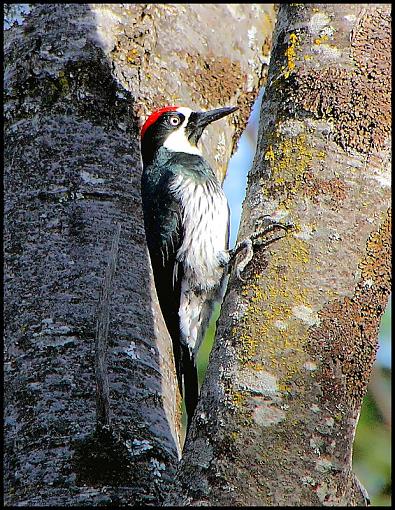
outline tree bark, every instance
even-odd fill
[[[36,6],[21,26],[13,26],[5,35],[5,340],[5,448],[5,501],[7,505],[90,505],[161,504],[171,488],[180,451],[179,436],[179,402],[170,342],[156,299],[144,237],[139,190],[141,170],[138,128],[142,118],[153,108],[174,102],[200,108],[239,104],[239,114],[233,126],[224,121],[208,131],[203,141],[210,160],[222,178],[234,144],[247,121],[250,107],[265,76],[272,31],[273,6],[239,5],[45,4]],[[110,248],[117,226],[121,226],[118,250]],[[108,392],[103,369],[108,366]],[[95,404],[97,395],[100,411],[97,417]]]
[[[266,91],[262,105],[257,149],[244,205],[239,241],[259,231],[265,214],[278,221],[291,221],[296,228],[265,250],[258,248],[244,273],[245,284],[231,276],[204,385],[177,474],[179,496],[172,504],[239,506],[244,505],[281,506],[366,505],[366,496],[352,472],[352,445],[359,414],[377,348],[378,328],[390,291],[390,143],[391,41],[390,4],[282,4],[278,13]]]

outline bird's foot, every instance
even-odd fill
[[[228,268],[229,272],[234,264],[237,256],[240,252],[244,251],[244,255],[242,259],[235,267],[235,272],[238,279],[244,281],[241,275],[248,263],[252,260],[254,253],[253,246],[261,246],[266,247],[276,241],[286,236],[286,234],[264,239],[267,234],[276,230],[280,229],[286,232],[295,226],[291,223],[281,223],[274,220],[268,215],[263,217],[262,225],[263,223],[263,228],[253,234],[248,238],[239,243],[233,250],[230,250]]]

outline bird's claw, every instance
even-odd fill
[[[236,266],[235,272],[238,279],[243,282],[245,281],[242,277],[241,275],[244,270],[246,266],[251,260],[253,256],[253,241],[250,239],[246,239],[240,243],[237,248],[238,248],[237,253],[242,249],[246,249],[246,253],[244,257]]]
[[[246,252],[242,260],[236,265],[235,272],[237,279],[243,282],[245,281],[241,275],[248,263],[252,260],[254,252],[253,250],[253,246],[266,246],[286,236],[283,235],[266,240],[261,240],[265,235],[279,228],[286,231],[290,230],[295,226],[291,223],[280,223],[272,220],[269,215],[264,217],[271,219],[266,225],[264,229],[254,233],[251,237],[244,240],[240,243],[230,252],[229,263],[229,268],[233,265],[237,255],[244,249]]]
[[[260,230],[251,236],[255,240],[256,240],[277,229],[282,229],[286,231],[290,230],[294,228],[294,224],[290,222],[288,223],[281,223],[273,220],[268,217],[271,220],[265,222],[264,228]],[[257,244],[259,243],[254,243]]]

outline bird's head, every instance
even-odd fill
[[[160,147],[164,147],[171,151],[178,152],[183,152],[201,155],[201,153],[197,146],[197,144],[206,126],[215,121],[236,111],[238,107],[227,107],[206,111],[193,111],[187,107],[171,106],[167,106],[152,113],[148,118],[142,128],[141,133],[141,142],[142,156],[144,165],[149,164],[153,159],[156,152]]]

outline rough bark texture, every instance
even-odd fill
[[[203,140],[219,175],[223,174],[233,144],[248,118],[249,108],[265,75],[267,56],[272,31],[273,7],[245,5],[115,5],[37,4],[23,24],[6,32],[5,49],[5,302],[5,388],[6,504],[31,505],[77,505],[160,503],[169,491],[180,451],[178,433],[179,419],[176,384],[170,340],[164,326],[153,287],[142,222],[139,187],[141,171],[138,125],[142,116],[155,107],[173,102],[199,108],[238,104],[241,108],[234,127],[224,121]],[[96,427],[95,404],[95,333],[96,317],[114,232],[118,223],[121,227],[109,314],[108,365],[111,427]]]
[[[278,14],[266,92],[262,105],[257,154],[249,177],[239,241],[257,231],[264,215],[295,223],[295,229],[265,251],[258,249],[244,273],[245,285],[231,277],[210,362],[199,403],[178,471],[179,502],[197,505],[365,505],[365,497],[351,470],[353,440],[361,405],[376,353],[379,324],[390,293],[390,77],[390,4],[282,4]]]

